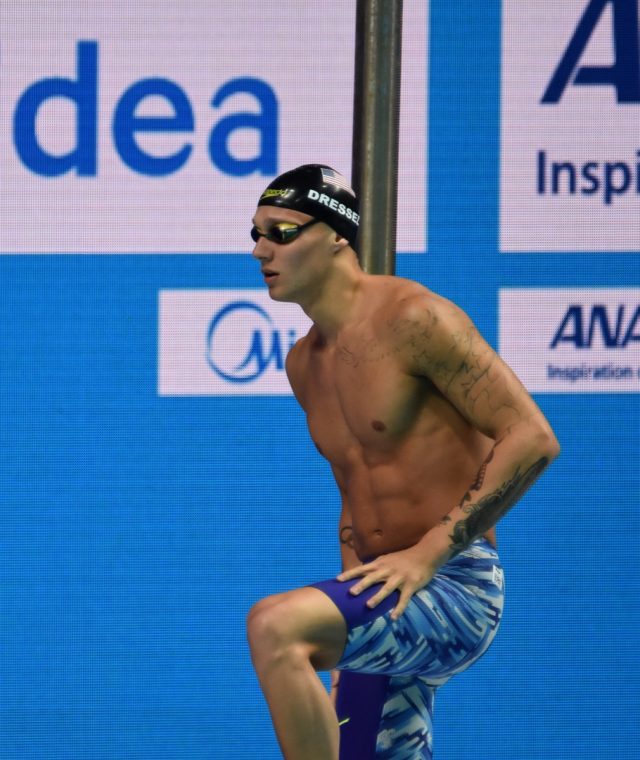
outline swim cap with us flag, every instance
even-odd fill
[[[306,164],[282,174],[270,183],[259,199],[258,206],[268,205],[291,209],[302,212],[322,221],[348,240],[351,247],[355,249],[359,221],[358,202],[354,192],[344,176],[328,166],[319,164]]]

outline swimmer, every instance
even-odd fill
[[[367,760],[371,758],[432,758],[432,702],[437,688],[476,661],[487,650],[499,627],[505,582],[496,547],[495,525],[560,452],[551,426],[512,371],[487,344],[462,309],[418,283],[398,277],[366,274],[359,265],[356,250],[359,219],[357,199],[345,178],[328,166],[304,165],[277,177],[260,197],[253,220],[254,252],[272,300],[297,303],[314,322],[309,332],[288,353],[286,367],[292,390],[307,416],[309,432],[321,454],[329,461],[342,502],[338,529],[343,571],[335,578],[260,600],[248,614],[248,636],[254,664],[285,760]],[[334,688],[330,696],[316,673],[331,669]]]

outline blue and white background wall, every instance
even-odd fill
[[[161,0],[45,2],[6,0],[0,6],[0,509],[1,536],[0,757],[7,760],[162,760],[279,757],[268,716],[250,665],[244,634],[245,613],[257,598],[335,574],[339,561],[335,526],[340,505],[328,468],[308,439],[304,418],[289,391],[282,367],[287,350],[309,325],[297,307],[271,303],[264,291],[247,232],[258,194],[273,176],[300,163],[320,160],[350,175],[355,2]],[[638,0],[507,0],[481,3],[405,0],[397,270],[461,304],[523,380],[552,423],[563,446],[562,457],[500,525],[499,542],[507,578],[507,607],[501,634],[484,660],[441,690],[436,708],[436,749],[441,760],[565,760],[569,757],[636,758],[638,739],[640,356],[640,58]]]

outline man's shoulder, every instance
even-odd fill
[[[308,350],[311,340],[311,336],[315,326],[312,326],[307,334],[299,338],[288,351],[286,358],[286,368],[288,372],[290,370],[290,366],[294,366],[300,362],[304,355]]]
[[[285,369],[291,383],[294,384],[303,374],[308,361],[310,349],[317,337],[317,328],[313,324],[308,333],[297,340],[287,353],[285,360]]]
[[[309,333],[298,339],[288,352],[285,359],[285,369],[289,383],[296,398],[302,407],[305,408],[304,397],[304,369],[306,365],[306,356],[308,355]]]
[[[386,324],[397,329],[408,328],[413,325],[419,328],[429,326],[442,325],[456,319],[468,319],[465,313],[455,303],[431,290],[418,282],[395,276],[380,276],[373,286],[382,294],[380,312]]]

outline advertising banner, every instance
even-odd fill
[[[499,348],[501,356],[513,369],[530,392],[577,393],[631,393],[640,391],[640,288],[547,289],[518,288],[500,290],[500,329]]]
[[[250,248],[250,219],[261,191],[276,175],[303,163],[327,163],[350,178],[351,164],[355,25],[355,3],[311,3],[294,0],[239,0],[233,3],[163,0],[89,0],[71,3],[2,3],[0,34],[0,253],[238,253]],[[423,253],[426,247],[426,129],[427,3],[411,0],[404,4],[403,64],[399,184],[398,251]]]
[[[265,290],[162,290],[159,295],[159,335],[158,394],[163,396],[264,395],[291,395],[284,364],[287,352],[297,340],[308,332],[311,322],[297,304],[273,302]]]
[[[638,0],[503,0],[501,135],[500,245],[502,252],[600,252],[640,251],[640,69]]]

